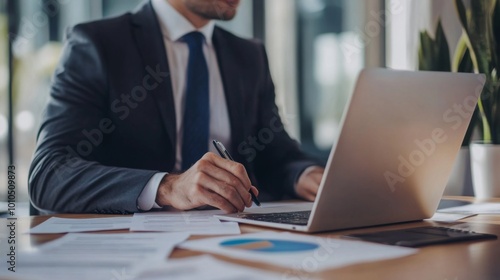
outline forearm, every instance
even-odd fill
[[[69,154],[62,149],[47,151],[38,151],[34,158],[30,172],[29,183],[29,190],[32,202],[37,208],[62,213],[110,213],[119,214],[130,213],[139,211],[137,207],[137,199],[148,181],[157,171],[143,170],[106,166],[100,164],[96,162],[88,161]]]

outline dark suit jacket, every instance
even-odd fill
[[[69,33],[59,66],[55,73],[49,100],[38,136],[37,147],[31,166],[29,178],[29,189],[32,203],[39,209],[58,212],[129,213],[138,211],[137,198],[151,177],[158,171],[171,172],[175,164],[176,134],[176,124],[171,83],[169,72],[177,69],[169,69],[164,45],[158,21],[150,2],[146,2],[135,11],[118,17],[77,25]],[[268,62],[263,44],[239,38],[216,26],[213,35],[213,42],[216,50],[229,112],[233,158],[245,165],[252,181],[262,191],[277,199],[286,194],[293,194],[293,183],[303,170],[314,163],[301,152],[297,143],[285,132],[276,107],[274,88],[269,71]]]

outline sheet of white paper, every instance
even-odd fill
[[[241,259],[261,262],[311,272],[340,267],[358,263],[382,260],[407,256],[417,252],[417,249],[406,248],[359,241],[326,238],[287,233],[263,232],[259,233],[239,235],[235,237],[222,237],[203,239],[184,242],[179,247],[197,251],[208,252]]]
[[[29,233],[36,234],[63,233],[97,231],[108,230],[129,229],[132,217],[122,217],[100,218],[77,219],[69,218],[64,218],[52,217],[44,222],[30,229]]]
[[[203,211],[164,212],[144,213],[137,213],[133,215],[130,231],[155,231],[178,232],[185,232],[194,235],[214,235],[235,234],[239,234],[240,230],[238,224],[234,222],[220,222],[217,218],[213,217],[214,214],[223,213],[219,210],[207,210]]]
[[[228,280],[268,280],[283,279],[282,275],[255,269],[226,262],[221,261],[207,255],[202,256],[170,260],[167,262],[159,262],[148,267],[143,267],[139,272],[135,273],[136,279],[145,280],[162,280],[166,279],[187,280],[199,279],[208,280],[217,280],[221,279]]]
[[[25,279],[101,279],[105,280],[114,279],[131,279],[131,272],[133,267],[160,260],[165,260],[176,245],[188,238],[189,234],[177,233],[141,233],[107,234],[77,233],[69,233],[61,238],[43,245],[35,252],[22,252],[17,256],[16,271],[15,275]]]
[[[438,212],[445,213],[468,214],[500,214],[500,203],[480,203],[476,204],[472,204],[456,207],[442,209],[438,210]]]
[[[429,219],[427,219],[427,220],[439,222],[455,222],[459,220],[467,218],[473,216],[475,216],[475,214],[463,214],[445,213],[436,213]]]

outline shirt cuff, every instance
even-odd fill
[[[163,173],[157,173],[153,175],[144,188],[138,198],[138,209],[144,211],[148,211],[154,208],[161,208],[155,201],[158,188],[159,188],[160,183],[164,176],[169,173],[161,172]]]

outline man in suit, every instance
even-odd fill
[[[229,212],[241,211],[252,204],[249,190],[268,199],[278,199],[288,195],[314,200],[323,171],[316,163],[301,152],[297,143],[291,139],[284,129],[275,104],[275,95],[264,48],[261,43],[240,38],[214,25],[213,19],[233,19],[240,0],[150,0],[134,11],[117,17],[77,25],[70,30],[59,66],[55,73],[49,100],[40,130],[29,178],[29,189],[32,203],[43,212],[129,213],[167,206],[185,210],[207,205]],[[226,146],[236,162],[223,159],[214,153],[210,143],[211,139],[218,139]]]

